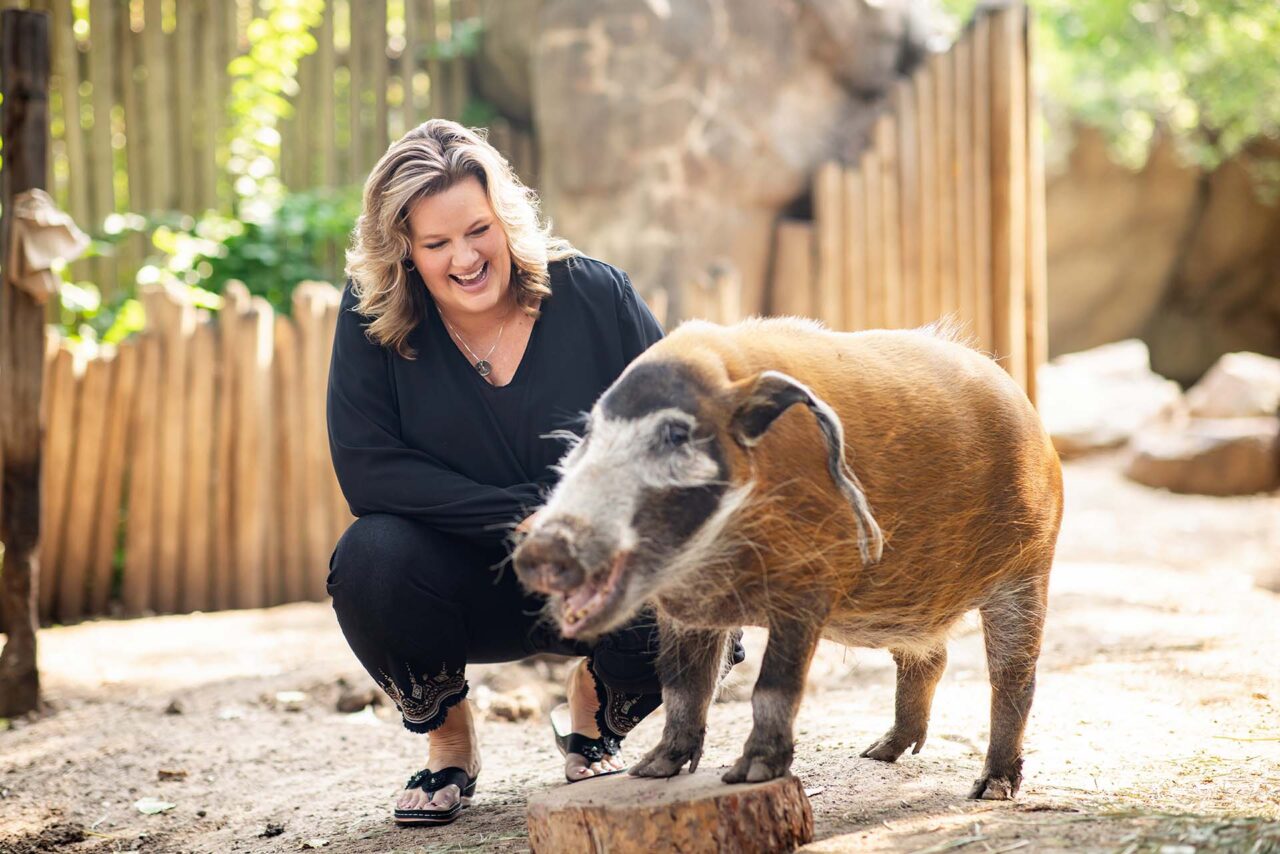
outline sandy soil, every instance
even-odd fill
[[[1280,851],[1280,599],[1251,585],[1254,569],[1280,560],[1280,496],[1216,499],[1170,495],[1125,482],[1110,459],[1096,458],[1067,466],[1067,513],[1052,583],[1052,603],[1036,701],[1028,729],[1025,791],[1015,804],[969,803],[963,796],[979,769],[987,735],[987,683],[976,621],[957,630],[924,752],[885,766],[856,756],[889,725],[894,673],[886,652],[823,646],[799,720],[796,772],[811,789],[818,851],[1146,851],[1182,854],[1203,850]],[[404,731],[386,705],[350,715],[334,710],[343,679],[356,689],[372,685],[346,647],[327,604],[306,603],[259,611],[85,623],[41,632],[41,661],[52,712],[36,720],[13,720],[0,735],[0,852],[278,852],[314,846],[325,852],[527,850],[523,810],[528,793],[559,784],[561,764],[542,714],[521,722],[486,720],[481,731],[484,761],[476,806],[449,828],[399,830],[388,817],[393,794],[425,758],[425,741]],[[712,712],[704,768],[730,764],[749,728],[750,665],[758,660],[763,634],[748,636],[752,656]],[[564,663],[473,667],[471,684],[506,693],[521,685],[543,704],[554,701]],[[634,756],[657,740],[661,715],[645,722],[627,743]],[[144,814],[134,806],[143,797],[174,804],[158,814]],[[306,694],[295,704],[276,697],[287,690]]]

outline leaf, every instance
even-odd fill
[[[177,804],[150,797],[145,797],[135,802],[134,807],[143,813],[148,815],[157,814],[175,808]]]

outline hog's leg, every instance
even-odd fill
[[[1021,782],[1023,736],[1035,689],[1035,671],[1041,645],[1047,600],[1047,572],[1043,577],[1026,580],[998,594],[980,608],[992,691],[990,740],[982,775],[973,785],[968,797],[976,799],[1007,800],[1015,796]]]
[[[664,618],[659,618],[660,652],[658,662],[658,673],[663,685],[663,702],[666,712],[664,731],[659,743],[641,760],[630,769],[630,774],[643,777],[672,777],[688,762],[690,773],[696,770],[701,756],[708,709],[718,681],[725,667],[727,646],[730,635],[729,630],[687,629],[678,627]]]
[[[897,676],[894,724],[888,732],[864,751],[860,756],[893,763],[907,748],[913,748],[912,753],[919,753],[925,743],[931,706],[936,686],[946,667],[947,653],[943,643],[923,656],[910,656],[899,650],[892,651],[897,667]]]
[[[794,752],[794,722],[803,693],[806,677],[821,631],[821,617],[811,613],[812,619],[783,618],[770,620],[769,638],[752,696],[753,728],[745,744],[743,754],[721,778],[725,783],[758,782],[783,776],[789,771]]]

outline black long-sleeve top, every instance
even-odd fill
[[[421,520],[440,530],[478,540],[495,541],[540,503],[542,492],[556,481],[552,466],[564,452],[563,442],[545,436],[553,430],[581,430],[581,417],[633,358],[663,336],[661,328],[633,288],[626,274],[601,261],[581,256],[549,264],[551,296],[543,301],[520,364],[509,384],[497,388],[485,381],[453,343],[431,299],[424,298],[425,317],[406,339],[417,358],[408,360],[365,336],[368,318],[358,313],[350,285],[344,290],[334,340],[327,399],[330,450],[337,477],[354,516],[385,512]]]

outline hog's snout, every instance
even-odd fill
[[[514,555],[515,568],[518,577],[529,589],[543,593],[565,592],[578,587],[584,582],[585,572],[578,558],[568,535],[562,530],[534,532],[518,547]]]

